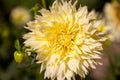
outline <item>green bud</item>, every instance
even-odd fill
[[[28,54],[23,52],[17,51],[15,51],[14,54],[14,58],[17,63],[21,63],[27,60],[28,56]]]
[[[17,63],[22,63],[24,55],[25,54],[23,54],[19,51],[15,51],[14,54],[14,58]]]

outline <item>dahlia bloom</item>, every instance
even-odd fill
[[[111,40],[114,41],[119,41],[120,37],[120,4],[118,2],[115,2],[111,3],[107,3],[105,6],[104,10],[106,22],[106,25],[108,30],[111,34],[111,38],[112,36]]]
[[[75,6],[76,4],[76,2],[75,1],[73,5],[70,0],[69,2],[63,0],[60,2],[56,0],[50,8],[50,10],[42,9],[38,11],[42,14],[40,15],[36,15],[35,20],[28,23],[26,28],[31,31],[29,33],[25,34],[23,38],[26,39],[24,43],[25,43],[25,46],[28,46],[35,50],[37,54],[36,60],[37,58],[38,62],[36,63],[41,63],[41,67],[40,72],[45,71],[45,73],[44,77],[53,80],[57,79],[58,80],[75,80],[75,75],[79,75],[82,79],[83,78],[88,74],[88,70],[97,68],[94,66],[101,63],[97,60],[101,59],[100,54],[101,56],[101,52],[99,51],[103,50],[102,45],[102,41],[105,41],[104,33],[99,30],[98,28],[101,27],[102,23],[101,20],[99,20],[97,19],[94,11],[88,13],[87,8],[86,6],[82,7],[80,6],[77,10]]]
[[[28,22],[31,18],[31,15],[28,9],[23,7],[17,7],[11,11],[10,17],[12,22],[16,25],[23,25]]]

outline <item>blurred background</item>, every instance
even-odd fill
[[[28,21],[33,20],[34,18],[35,10],[42,9],[40,8],[45,7],[42,3],[42,1],[40,0],[0,0],[0,80],[44,80],[43,73],[39,74],[40,65],[34,63],[32,58],[30,58],[27,62],[19,64],[15,62],[14,57],[14,51],[16,50],[14,46],[15,40],[18,39],[19,39],[21,44],[23,44],[23,42],[22,35],[26,33],[27,32],[24,27]],[[97,68],[96,70],[92,70],[89,75],[84,79],[87,80],[116,80],[120,79],[120,43],[116,42],[114,42],[109,45],[110,46],[105,47],[105,55],[101,56],[103,57],[102,60],[103,65],[101,66],[97,66]],[[103,14],[103,9],[105,4],[111,1],[109,0],[78,0],[78,4],[85,5],[87,5],[89,9],[90,10],[94,9],[95,10],[99,13]],[[46,8],[50,8],[49,7],[53,2],[55,0],[45,0],[46,4]],[[77,75],[75,79],[80,80],[80,79]],[[34,5],[39,4],[37,7]],[[107,52],[111,55],[106,54]]]

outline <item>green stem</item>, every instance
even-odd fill
[[[41,0],[42,2],[43,7],[46,8],[46,4],[45,0]]]

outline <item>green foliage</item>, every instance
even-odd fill
[[[19,52],[21,49],[21,48],[19,40],[16,40],[15,43],[15,47]]]
[[[34,8],[33,6],[31,10],[32,12],[33,10],[34,17],[38,12],[38,11],[42,6],[39,4],[35,4]]]

